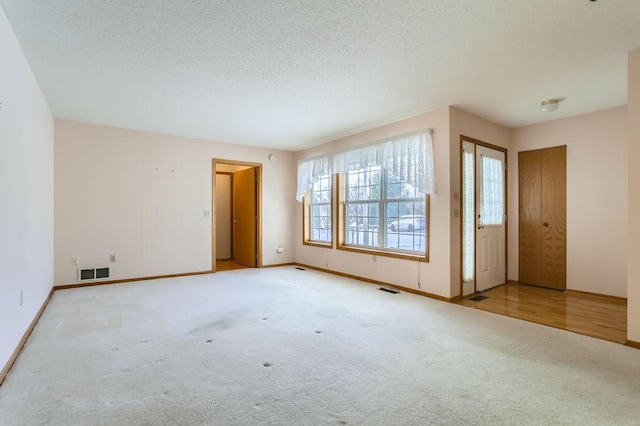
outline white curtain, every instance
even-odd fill
[[[416,187],[422,194],[435,194],[433,149],[431,133],[431,129],[422,129],[354,147],[342,152],[328,154],[300,161],[298,165],[298,184],[296,198],[300,202],[309,188],[323,175],[339,173],[371,166],[380,166],[403,180]]]
[[[483,176],[481,204],[481,225],[502,225],[504,222],[504,183],[503,164],[501,160],[488,157],[482,157]]]
[[[474,242],[475,213],[474,204],[475,197],[474,172],[474,156],[473,152],[463,152],[463,223],[463,281],[468,282],[474,279],[474,257],[475,251]]]

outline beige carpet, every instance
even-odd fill
[[[237,425],[276,424],[296,425],[553,424],[640,424],[640,351],[621,345],[405,293],[395,295],[376,290],[376,286],[313,271],[286,267],[269,269],[248,269],[209,275],[57,291],[0,391],[0,425]]]

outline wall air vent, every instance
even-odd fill
[[[107,268],[78,269],[78,281],[85,281],[94,280],[105,279],[110,277],[110,268],[106,267]]]

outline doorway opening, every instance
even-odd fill
[[[507,279],[506,259],[507,255],[507,217],[506,213],[507,199],[507,149],[461,135],[461,296],[465,297],[506,283]]]
[[[261,236],[261,187],[262,165],[258,163],[251,163],[229,160],[213,159],[212,188],[212,271],[262,267]]]

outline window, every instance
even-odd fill
[[[429,194],[435,193],[432,129],[417,129],[406,133],[390,136],[346,149],[327,153],[299,161],[298,166],[296,200],[303,201],[303,243],[332,248],[331,233],[331,191],[327,191],[329,199],[323,194],[327,187],[323,187],[322,180],[331,181],[330,175],[335,175],[336,190],[334,196],[339,201],[334,229],[338,249],[377,254],[428,262],[429,227]]]
[[[305,197],[303,206],[304,210],[304,243],[308,244],[332,247],[332,185],[332,175],[327,175],[319,178],[312,186]]]
[[[498,159],[482,156],[483,177],[480,208],[481,210],[481,221],[482,225],[502,225],[504,222],[504,185],[503,181],[504,177],[503,166],[503,162]]]
[[[463,245],[462,249],[463,253],[463,269],[462,273],[464,282],[468,282],[473,281],[475,272],[475,225],[476,221],[475,216],[475,157],[474,150],[475,146],[471,143],[466,141],[463,143],[471,145],[471,147],[465,147],[463,151],[463,196],[462,221]]]
[[[340,243],[338,248],[375,252],[374,254],[389,254],[398,257],[408,257],[426,261],[428,250],[428,197],[420,193],[416,188],[379,166],[375,166],[347,172],[343,176],[344,183],[340,190],[341,220]]]

